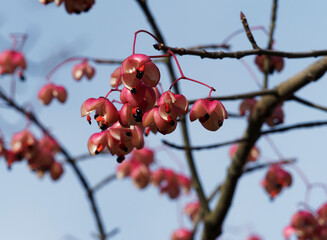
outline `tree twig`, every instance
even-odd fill
[[[315,103],[310,102],[302,98],[298,97],[294,95],[291,99],[292,100],[296,101],[305,105],[311,107],[321,110],[325,112],[327,111],[327,107],[322,106]]]
[[[102,180],[93,187],[92,192],[96,192],[98,191],[107,184],[116,179],[116,174],[112,174],[108,176]]]
[[[253,49],[260,49],[260,48],[257,44],[254,38],[250,29],[246,18],[244,14],[243,13],[242,11],[240,14],[241,21],[243,25],[245,31],[248,39],[252,45]]]
[[[208,51],[204,50],[200,51],[183,48],[172,47],[162,44],[153,44],[154,48],[157,50],[163,50],[167,51],[169,50],[176,54],[181,55],[185,55],[198,56],[202,58],[218,59],[229,58],[234,58],[239,59],[246,56],[257,55],[280,56],[286,58],[307,58],[312,57],[327,56],[327,50],[319,50],[304,52],[291,52],[281,51],[262,49],[258,49],[238,51],[234,52],[214,51]]]

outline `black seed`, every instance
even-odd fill
[[[130,90],[132,94],[135,94],[136,92],[136,87],[135,89],[134,87]]]
[[[25,81],[25,76],[23,75],[21,75],[20,78],[21,81]]]
[[[117,161],[118,163],[122,163],[125,158],[124,156],[119,156],[118,158],[117,156]]]
[[[95,150],[95,154],[99,154],[100,152],[97,150]]]
[[[170,125],[173,126],[175,125],[175,121],[174,120],[170,120],[172,121],[169,121]]]
[[[134,120],[137,122],[142,122],[142,116],[141,116],[137,114],[133,114]]]
[[[144,72],[142,71],[138,71],[140,70],[136,69],[136,77],[137,79],[141,79],[143,76]]]
[[[126,136],[130,136],[128,137],[132,136],[132,133],[131,132],[126,132]]]
[[[98,116],[99,118],[99,114],[95,114],[94,117],[95,120]]]
[[[221,127],[223,124],[223,122],[222,121],[218,121],[218,125]]]
[[[278,189],[281,189],[282,187],[282,185],[278,183],[276,185],[275,183],[275,187]]]
[[[142,114],[142,110],[138,108],[136,110],[137,115],[138,114]]]
[[[108,125],[101,123],[100,122],[99,127],[101,130],[106,130],[108,127]]]
[[[207,121],[210,117],[210,116],[207,112],[204,116]]]

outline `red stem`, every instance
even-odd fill
[[[88,58],[84,57],[72,57],[70,58],[69,58],[63,61],[56,66],[47,74],[46,79],[49,82],[51,82],[51,79],[50,79],[53,74],[61,67],[65,64],[69,62],[76,61],[81,60],[79,61],[88,60]]]
[[[242,29],[239,29],[235,31],[229,35],[223,40],[222,44],[227,44],[227,42],[228,42],[233,38],[239,34],[244,32],[244,28],[240,28]],[[254,31],[257,30],[261,30],[268,36],[269,36],[269,32],[267,31],[265,27],[260,25],[261,26],[256,26],[250,27],[250,30]]]
[[[134,36],[133,49],[133,54],[135,54],[135,49],[137,34],[142,32],[145,33],[146,33],[153,37],[158,43],[162,43],[158,38],[149,32],[145,30],[140,30],[136,32],[135,32]]]

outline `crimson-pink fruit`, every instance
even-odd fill
[[[55,181],[59,179],[62,175],[64,172],[64,170],[61,163],[55,161],[55,163],[54,161],[50,168],[50,174],[51,178]]]
[[[148,127],[151,131],[155,133],[158,131],[163,134],[168,134],[172,132],[176,129],[177,123],[176,119],[171,117],[167,118],[167,120],[163,119],[160,115],[158,107],[154,107],[143,115],[142,120],[143,126],[147,128]]]
[[[89,152],[93,155],[98,154],[104,150],[106,148],[108,148],[108,138],[109,132],[107,131],[103,131],[99,133],[93,133],[95,134],[91,135],[88,141],[88,148]]]
[[[95,2],[95,0],[65,0],[65,5],[66,11],[70,14],[72,13],[79,14],[82,12],[87,12],[92,7]]]
[[[138,85],[141,80],[147,86],[155,87],[158,83],[160,79],[160,73],[157,67],[147,55],[141,54],[133,54],[124,60],[121,67],[121,76],[122,82],[125,87],[133,91],[133,88]]]
[[[60,151],[60,148],[56,140],[51,137],[47,134],[46,134],[40,139],[38,144],[39,148],[44,148],[49,150],[54,155]]]
[[[190,113],[190,119],[192,122],[198,119],[199,119],[200,123],[207,129],[211,131],[215,131],[219,129],[223,124],[224,120],[228,118],[228,115],[226,110],[221,102],[217,100],[205,99],[200,99],[195,102],[192,107]]]
[[[132,165],[130,160],[126,160],[124,161],[120,164],[117,166],[116,173],[116,177],[119,179],[125,178],[125,177],[129,176],[132,168]]]
[[[247,162],[253,162],[257,160],[259,156],[260,153],[258,148],[255,145],[251,150],[247,158]],[[237,150],[238,146],[238,144],[233,144],[230,149],[230,150],[229,154],[231,159],[233,158]]]
[[[38,93],[38,97],[41,103],[45,105],[51,104],[50,103],[54,97],[58,99],[59,101],[59,102],[63,103],[66,101],[67,97],[67,93],[66,89],[62,86],[53,84],[54,83],[48,83],[42,87]]]
[[[185,115],[188,111],[189,104],[185,96],[178,94],[174,94],[169,90],[163,93],[158,101],[159,113],[162,118],[167,121],[172,121],[178,117],[179,116]]]
[[[311,212],[304,210],[303,211],[299,211],[293,215],[290,226],[294,228],[298,237],[302,239],[311,239],[312,236],[317,226],[317,222],[315,218]]]
[[[144,144],[143,132],[142,131],[138,126],[131,126],[128,128],[121,126],[119,122],[116,122],[109,130],[108,140],[108,144],[109,150],[112,155],[116,155],[118,156],[117,161],[121,163],[124,159],[126,154],[130,153],[134,148],[139,149],[143,148]]]
[[[172,234],[171,240],[191,240],[192,238],[192,232],[190,230],[183,228],[181,228],[177,230]]]
[[[13,50],[5,50],[1,53],[0,54],[0,73],[3,74],[13,74],[16,70],[17,69],[22,71],[26,69],[26,62],[23,54],[20,52]]]
[[[282,109],[282,104],[279,104],[274,110],[270,117],[266,119],[266,123],[271,127],[276,126],[274,125],[282,124],[284,121],[284,113]]]
[[[269,56],[269,62],[268,73],[272,74],[275,70],[279,72],[283,69],[284,65],[284,61],[282,57],[276,56]],[[266,55],[260,55],[262,56],[257,55],[255,59],[255,63],[258,67],[261,72],[264,72],[264,64],[266,57]]]
[[[44,172],[48,171],[51,167],[54,162],[54,159],[52,153],[46,149],[39,149],[39,151],[30,159],[28,161],[29,166],[31,170],[37,171],[38,175],[41,177],[43,176]]]
[[[121,67],[117,67],[119,68],[116,68],[112,74],[111,73],[110,84],[111,86],[116,88],[122,84],[121,77]]]
[[[192,221],[194,222],[198,220],[199,220],[201,211],[201,205],[199,201],[194,201],[196,202],[191,202],[185,205],[184,209],[184,213],[189,216]]]
[[[134,150],[132,153],[132,160],[138,162],[139,162],[147,166],[148,166],[154,162],[154,153],[151,149],[144,147],[143,148],[138,150]]]
[[[191,188],[192,183],[190,178],[182,174],[178,174],[177,176],[177,180],[180,187],[182,187],[185,191],[185,193],[189,193]]]
[[[95,113],[94,117],[98,124],[100,129],[104,130],[111,126],[116,122],[119,120],[119,114],[116,108],[107,98],[101,97],[97,99],[93,98],[88,99],[82,104],[81,109],[81,117],[88,116],[87,119],[90,124],[91,124],[91,119],[88,115],[94,111],[95,111]]]
[[[247,240],[261,240],[263,239],[259,236],[255,234],[252,234],[245,239]]]
[[[11,145],[12,152],[18,157],[16,158],[24,158],[29,159],[33,157],[34,157],[38,150],[38,143],[36,139],[32,133],[28,130],[26,129],[22,131],[17,133],[16,133],[12,136]]]
[[[134,185],[138,188],[142,189],[146,187],[150,182],[151,178],[151,173],[149,169],[146,165],[142,164],[139,164],[135,166],[137,167],[132,168],[130,175],[130,176],[133,181]]]
[[[84,76],[88,79],[90,80],[94,76],[95,72],[95,69],[90,65],[89,64],[87,60],[85,60],[81,62],[83,63],[77,64],[75,65],[72,71],[73,77],[74,79],[78,81]]]
[[[327,203],[324,203],[317,211],[318,216],[318,220],[319,224],[323,225],[327,223]]]
[[[272,165],[269,169],[264,179],[261,183],[262,185],[265,189],[272,199],[278,195],[282,190],[283,188],[291,186],[292,182],[292,176],[286,171],[279,166],[277,165]]]
[[[251,118],[252,112],[257,102],[257,100],[253,98],[246,98],[248,99],[244,99],[240,105],[239,109],[240,113],[241,116],[245,116],[243,115],[247,114],[249,120],[250,116]]]

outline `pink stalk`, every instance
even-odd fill
[[[155,36],[149,32],[145,30],[140,30],[136,32],[135,32],[134,36],[133,49],[133,54],[135,54],[135,49],[137,34],[142,33],[140,32],[146,33],[153,37],[158,43],[161,43],[161,41]]]
[[[47,74],[46,79],[49,82],[51,82],[51,79],[50,79],[53,74],[61,67],[65,64],[69,62],[75,61],[88,60],[88,58],[84,57],[71,57],[63,61],[56,66]]]
[[[120,92],[122,91],[116,88],[113,88],[115,89],[111,89],[106,95],[105,98],[107,98],[111,92],[117,91]]]
[[[240,28],[242,29],[239,29],[235,31],[229,35],[223,40],[222,44],[226,44],[233,38],[239,34],[244,32],[244,28]],[[250,30],[253,31],[258,30],[262,30],[268,37],[269,35],[269,33],[264,26],[260,25],[261,26],[256,26],[250,27]]]

